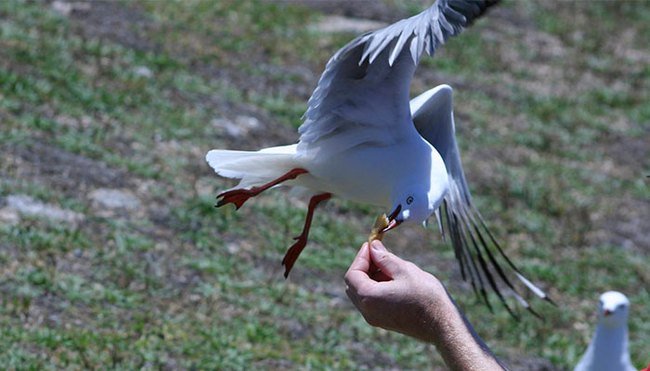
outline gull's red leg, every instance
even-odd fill
[[[259,195],[262,192],[285,181],[293,179],[300,175],[308,172],[307,170],[300,168],[295,168],[276,179],[272,181],[259,186],[248,189],[236,189],[224,192],[217,196],[218,202],[216,206],[217,208],[229,203],[233,203],[238,210],[249,198]]]
[[[307,214],[302,232],[299,236],[295,237],[296,242],[292,245],[286,253],[281,263],[285,266],[285,271],[284,275],[286,279],[289,273],[300,254],[306,245],[309,232],[310,229],[314,211],[319,203],[332,197],[331,193],[323,193],[312,197],[309,202]]]

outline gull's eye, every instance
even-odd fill
[[[407,205],[413,204],[412,203],[414,200],[415,199],[411,196],[408,196],[406,200]]]

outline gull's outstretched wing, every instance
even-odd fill
[[[511,276],[515,277],[540,298],[551,301],[544,292],[524,277],[503,251],[489,230],[477,209],[473,206],[471,196],[465,179],[455,135],[452,89],[447,85],[441,85],[422,94],[411,101],[410,106],[413,121],[417,130],[440,154],[446,166],[450,182],[450,190],[437,214],[451,240],[464,279],[469,279],[476,293],[481,295],[484,301],[490,306],[485,289],[489,285],[512,315],[516,316],[507,303],[500,289],[502,285],[507,286],[520,304],[537,316],[529,304],[517,291],[511,280]]]
[[[451,36],[458,34],[497,0],[438,0],[433,6],[419,14],[376,31],[359,36],[336,53],[329,61],[309,101],[303,124],[299,129],[300,137],[298,151],[303,153],[326,148],[326,152],[336,152],[365,143],[379,145],[392,143],[413,129],[410,125],[409,94],[410,83],[418,61],[424,52],[430,55]]]

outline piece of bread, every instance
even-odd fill
[[[382,241],[384,233],[381,231],[389,225],[389,221],[386,214],[382,214],[377,217],[368,239],[369,245],[373,240],[377,240]]]

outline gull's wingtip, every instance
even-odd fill
[[[461,275],[467,267],[470,282],[475,291],[483,292],[485,287],[489,286],[512,317],[518,320],[518,316],[509,305],[497,281],[506,286],[521,306],[538,319],[545,320],[522,296],[511,280],[516,277],[529,291],[539,298],[555,305],[546,293],[521,274],[506,255],[487,227],[477,210],[462,197],[458,187],[452,187],[452,191],[444,201],[442,211],[445,216],[444,220],[461,269]],[[509,272],[502,266],[504,261],[509,268]]]
[[[558,307],[559,307],[559,305],[547,295],[544,299],[546,301],[553,305],[553,306]]]

